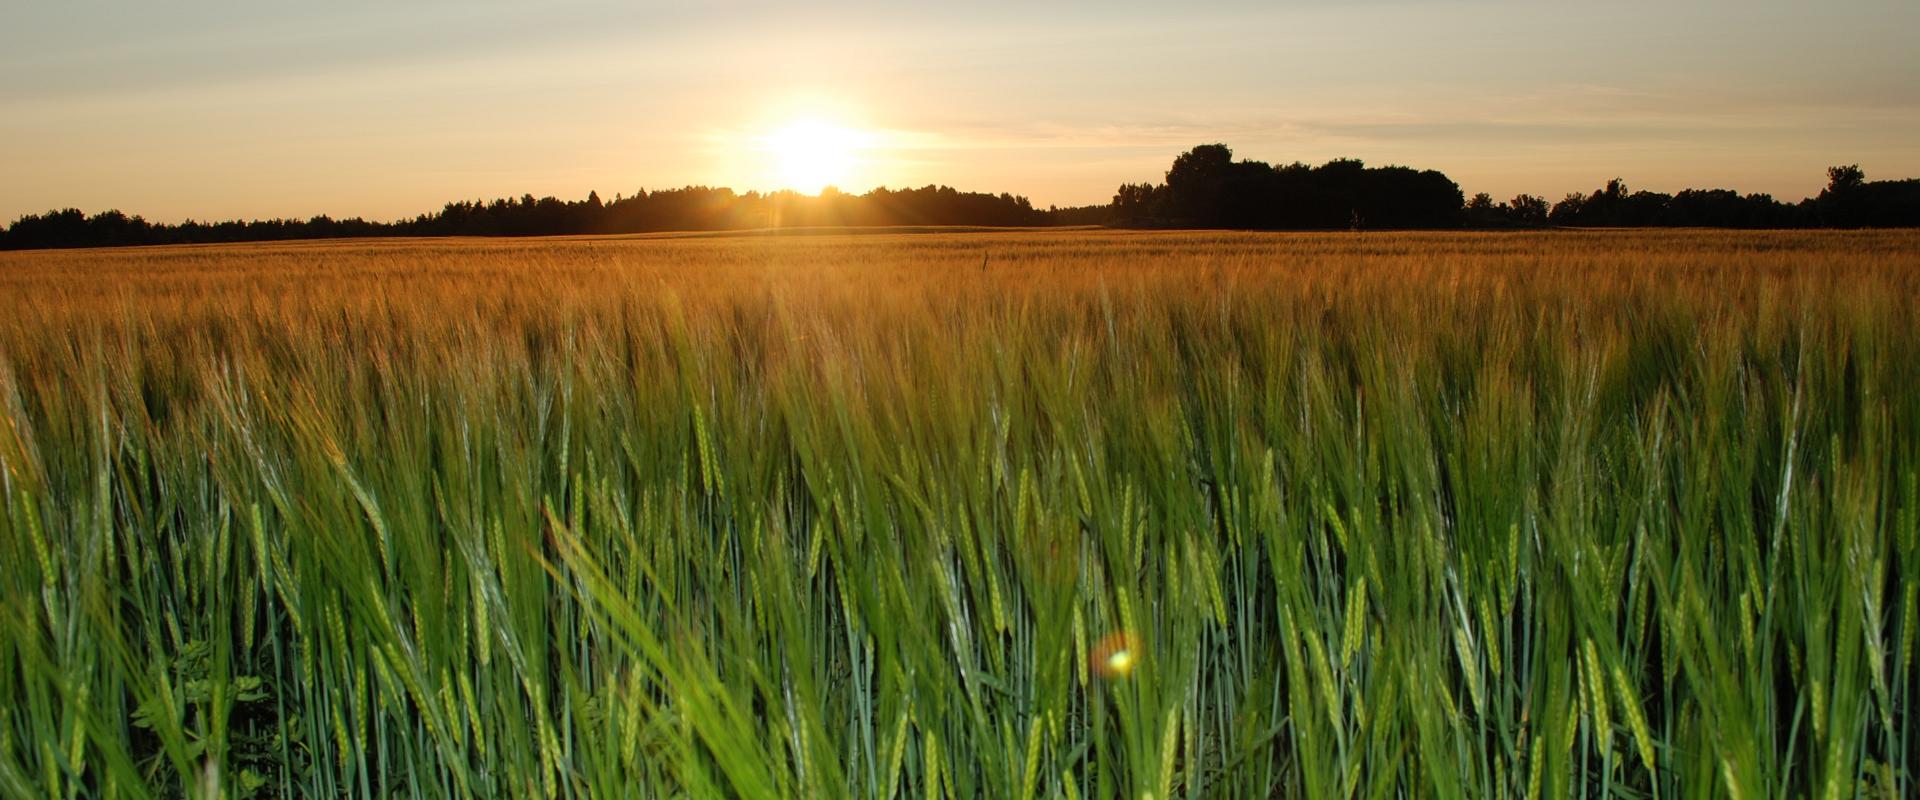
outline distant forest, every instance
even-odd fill
[[[393,222],[328,218],[210,222],[154,223],[114,210],[88,215],[75,208],[22,217],[0,232],[0,250],[397,236],[520,236],[769,229],[838,226],[1006,226],[1097,225],[1144,228],[1218,228],[1279,230],[1699,226],[1737,228],[1920,227],[1920,179],[1868,181],[1858,165],[1829,168],[1829,184],[1817,196],[1792,203],[1726,189],[1690,189],[1674,194],[1632,190],[1615,178],[1590,194],[1570,193],[1556,203],[1527,193],[1499,203],[1484,192],[1467,199],[1456,183],[1440,172],[1399,166],[1369,167],[1357,159],[1339,159],[1317,166],[1237,160],[1224,144],[1205,144],[1177,156],[1162,183],[1124,184],[1107,205],[1036,209],[1025,196],[960,191],[944,186],[847,194],[830,189],[815,197],[792,192],[738,193],[726,188],[690,187],[570,201],[550,197],[451,202],[435,212]]]
[[[1317,167],[1299,163],[1275,167],[1259,161],[1234,161],[1228,146],[1212,144],[1196,147],[1176,158],[1163,183],[1121,185],[1111,205],[1053,212],[1066,221],[1133,227],[1283,229],[1388,228],[1614,227],[1843,228],[1920,226],[1920,179],[1868,182],[1858,165],[1829,168],[1829,184],[1818,196],[1793,203],[1780,202],[1765,194],[1743,194],[1727,189],[1691,189],[1675,194],[1631,190],[1618,178],[1589,194],[1571,193],[1556,203],[1527,193],[1499,203],[1485,192],[1465,199],[1457,185],[1441,172],[1400,167],[1370,168],[1358,160],[1338,159]]]

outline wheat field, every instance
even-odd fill
[[[1920,234],[1663,232],[1256,234],[1075,231],[348,242],[0,254],[0,795],[11,797],[1070,797],[1913,797],[1920,754],[1913,658],[1920,561]]]

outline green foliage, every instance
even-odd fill
[[[1914,647],[1920,548],[1920,250],[1911,234],[1074,235],[309,246],[13,257],[0,270],[0,489],[0,793],[10,797],[1483,797],[1910,796],[1915,792]]]

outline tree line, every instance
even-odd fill
[[[1396,166],[1373,169],[1354,159],[1337,159],[1315,167],[1300,162],[1279,166],[1248,160],[1236,161],[1225,144],[1199,145],[1175,159],[1162,184],[1122,184],[1109,206],[1065,211],[1082,215],[1078,221],[1133,227],[1190,227],[1255,229],[1583,227],[1855,228],[1920,226],[1920,179],[1869,182],[1857,164],[1828,169],[1829,184],[1818,195],[1795,203],[1781,202],[1766,194],[1743,194],[1727,189],[1690,189],[1674,194],[1631,190],[1618,178],[1589,194],[1570,193],[1556,203],[1527,193],[1499,203],[1483,192],[1466,200],[1457,185],[1441,172]]]
[[[1466,199],[1458,185],[1441,172],[1399,166],[1369,167],[1357,159],[1337,159],[1318,166],[1237,160],[1225,144],[1204,144],[1176,157],[1161,183],[1122,184],[1107,205],[1038,209],[1024,196],[960,191],[944,185],[895,190],[878,188],[858,196],[829,189],[814,197],[789,191],[764,193],[698,186],[621,195],[604,202],[596,192],[577,202],[548,197],[449,202],[439,211],[391,222],[329,217],[212,222],[155,223],[114,210],[88,215],[74,208],[20,217],[0,232],[0,249],[113,246],[395,236],[515,236],[769,229],[838,226],[995,226],[1097,225],[1146,228],[1325,229],[1681,226],[1741,228],[1920,227],[1920,179],[1869,181],[1857,165],[1832,167],[1820,195],[1792,203],[1726,189],[1690,189],[1674,194],[1631,190],[1618,178],[1589,194],[1569,193],[1556,203],[1527,193],[1499,203],[1483,192]]]
[[[1817,195],[1791,204],[1762,193],[1743,194],[1727,189],[1688,189],[1675,194],[1630,190],[1624,181],[1616,178],[1590,194],[1570,193],[1555,204],[1526,193],[1497,204],[1484,192],[1467,201],[1462,218],[1472,226],[1544,225],[1597,227],[1843,228],[1920,226],[1920,179],[1869,182],[1857,164],[1828,169],[1829,184]]]
[[[893,190],[881,187],[857,196],[829,188],[816,197],[789,191],[735,193],[732,189],[698,186],[621,195],[605,202],[595,191],[579,202],[527,194],[517,199],[449,202],[440,211],[392,222],[322,217],[246,221],[156,223],[115,210],[89,215],[74,208],[21,217],[0,233],[0,249],[209,243],[389,236],[519,236],[733,230],[835,226],[1041,226],[1051,224],[1048,210],[1035,209],[1026,197],[957,191],[949,186]]]

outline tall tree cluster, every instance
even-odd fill
[[[1207,143],[1176,157],[1162,184],[1129,184],[1120,186],[1111,205],[1115,224],[1150,227],[1202,227],[1262,229],[1403,228],[1455,227],[1461,220],[1463,197],[1458,185],[1440,172],[1396,166],[1370,168],[1357,159],[1338,159],[1316,167],[1297,162],[1279,167],[1252,160],[1235,161],[1230,147]]]

